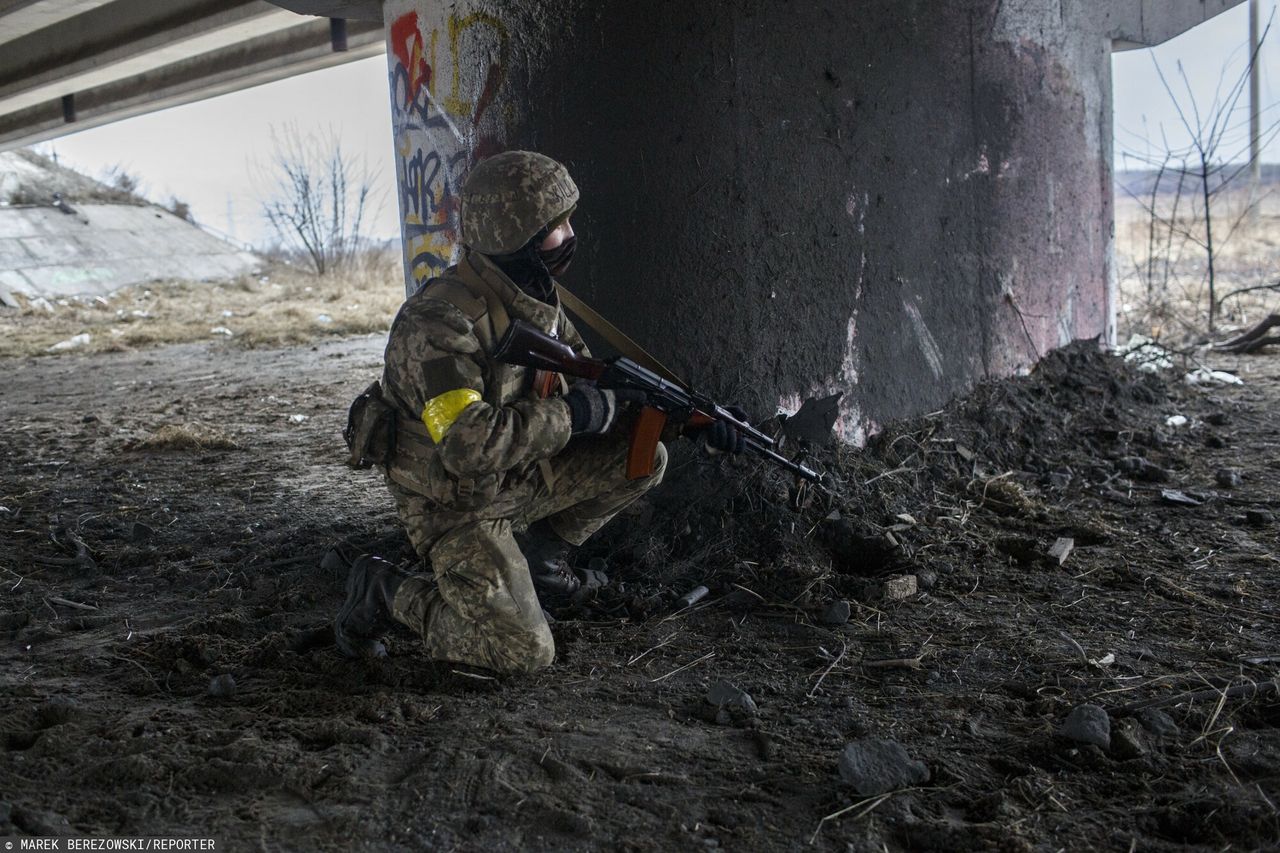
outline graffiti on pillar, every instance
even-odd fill
[[[459,234],[459,187],[469,168],[478,160],[503,149],[506,115],[496,115],[493,108],[504,83],[509,39],[505,26],[493,15],[450,13],[440,26],[424,28],[416,12],[409,12],[395,19],[389,29],[392,101],[397,176],[407,270],[413,282],[420,283],[450,265],[456,257]]]

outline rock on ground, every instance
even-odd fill
[[[1110,750],[1111,740],[1111,731],[1110,720],[1105,710],[1099,706],[1091,704],[1080,704],[1071,711],[1059,729],[1057,734],[1066,739],[1077,743],[1094,745],[1105,751]]]
[[[876,738],[867,738],[854,741],[846,745],[839,758],[838,767],[841,778],[862,796],[874,796],[901,788],[926,782],[930,777],[930,771],[926,765],[911,758],[904,747],[896,741]]]

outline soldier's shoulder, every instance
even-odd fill
[[[476,351],[479,345],[474,334],[474,328],[478,315],[473,314],[474,306],[458,304],[448,289],[436,287],[444,280],[434,279],[403,303],[392,325],[391,342],[420,343],[445,352],[470,353]]]

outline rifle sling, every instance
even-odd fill
[[[582,300],[557,283],[555,287],[558,295],[564,306],[576,315],[590,328],[598,334],[621,354],[684,389],[688,388],[687,384],[673,372],[646,351],[637,343]]]

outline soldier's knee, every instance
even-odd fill
[[[550,666],[555,657],[555,645],[549,627],[544,623],[511,636],[503,643],[505,647],[501,662],[501,669],[506,674],[525,674],[532,673]]]
[[[549,667],[555,659],[555,645],[549,629],[544,625],[538,637],[534,642],[530,652],[526,659],[528,673]]]

